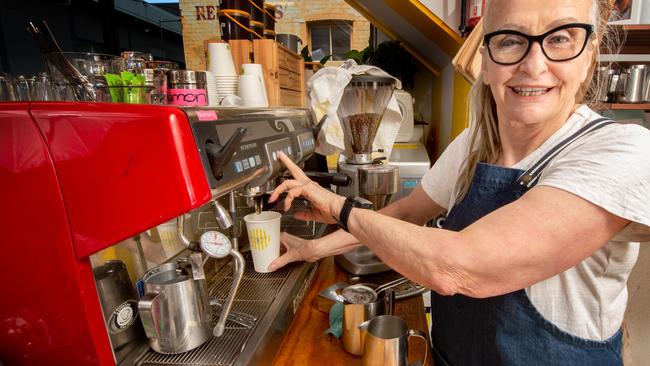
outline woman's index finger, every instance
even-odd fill
[[[285,154],[281,152],[278,152],[278,154],[279,158],[282,162],[287,168],[291,174],[295,179],[307,180],[309,179],[303,171]]]

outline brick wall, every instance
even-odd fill
[[[275,0],[266,2],[283,6],[283,18],[276,23],[276,33],[288,33],[298,35],[303,41],[303,45],[309,43],[309,38],[307,26],[307,22],[323,20],[343,20],[352,22],[351,49],[361,50],[368,46],[371,23],[342,0],[301,0],[289,2],[282,0]],[[207,40],[220,40],[220,32],[219,23],[216,15],[218,8],[219,0],[179,0],[183,35],[183,40],[186,68],[196,70],[206,70],[206,63],[204,45]]]
[[[284,15],[276,24],[276,33],[288,33],[298,35],[303,41],[303,45],[309,42],[309,38],[307,26],[307,22],[322,20],[342,20],[351,21],[353,26],[351,37],[351,49],[363,50],[368,45],[370,33],[370,22],[352,8],[343,0],[304,0],[288,2],[281,0],[266,2],[283,6]]]
[[[204,42],[210,40],[220,40],[220,30],[217,15],[219,0],[180,0],[179,4],[181,15],[183,38],[183,43],[185,58],[186,68],[192,70],[206,70],[206,61],[204,47]]]

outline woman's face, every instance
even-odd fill
[[[498,117],[501,123],[507,121],[531,124],[558,120],[575,106],[577,93],[583,81],[587,78],[593,52],[593,44],[588,44],[582,54],[573,60],[558,62],[550,61],[543,53],[539,43],[534,42],[524,59],[513,65],[499,65],[492,61],[486,49],[483,49],[483,79],[490,87],[496,103]],[[507,29],[514,30],[530,35],[539,35],[564,24],[573,23],[583,23],[592,24],[592,0],[492,0],[485,26],[486,33]]]

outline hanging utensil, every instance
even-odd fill
[[[96,101],[96,91],[92,84],[78,69],[73,66],[63,53],[45,21],[43,21],[36,25],[29,21],[27,29],[33,37],[37,44],[41,49],[44,54],[50,55],[50,60],[57,69],[61,72],[71,85],[77,99],[81,101]]]
[[[381,292],[394,287],[400,285],[409,281],[409,279],[403,276],[397,279],[386,283],[379,286],[374,291],[378,294]]]

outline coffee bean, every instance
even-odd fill
[[[349,124],[352,136],[352,140],[351,141],[353,153],[357,154],[368,153],[372,152],[372,145],[381,120],[382,115],[375,113],[363,113],[359,114],[351,115],[345,118],[345,123]]]

